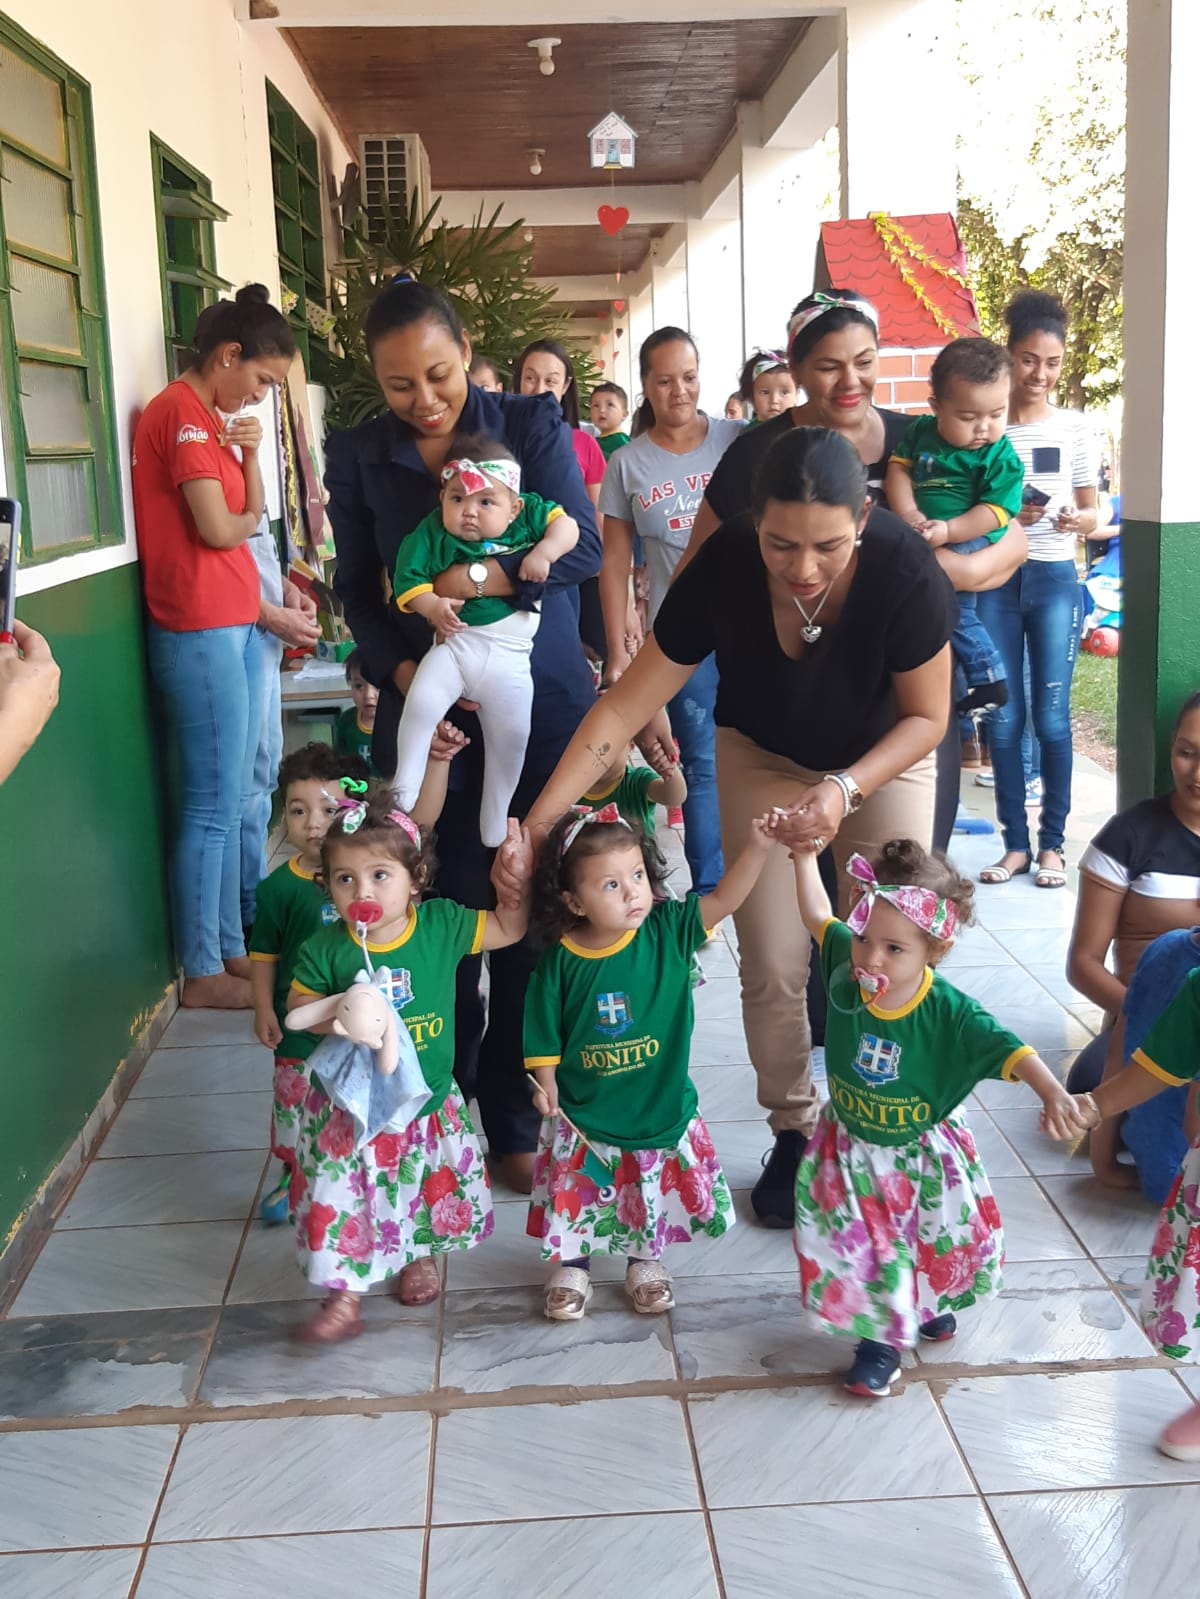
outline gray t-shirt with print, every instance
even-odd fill
[[[644,435],[617,449],[610,458],[600,491],[599,509],[602,514],[631,522],[645,542],[649,587],[649,614],[652,622],[690,538],[693,523],[710,478],[726,449],[742,434],[744,424],[735,420],[715,419],[700,413],[707,424],[706,436],[699,448],[682,455],[665,451]]]

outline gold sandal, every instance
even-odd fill
[[[627,1265],[625,1281],[625,1291],[639,1314],[660,1314],[675,1308],[671,1279],[660,1261],[630,1260]]]
[[[593,1291],[589,1273],[579,1267],[559,1266],[551,1274],[546,1283],[544,1311],[547,1318],[556,1321],[577,1321],[582,1319]]]

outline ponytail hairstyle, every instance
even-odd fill
[[[222,299],[204,309],[196,321],[191,342],[194,353],[191,364],[194,369],[203,369],[221,346],[233,343],[240,345],[240,361],[263,358],[293,358],[297,348],[293,332],[281,311],[270,304],[268,288],[260,284],[247,284],[238,290],[233,300]]]
[[[1008,328],[1007,345],[1010,351],[1024,339],[1035,333],[1044,332],[1052,336],[1065,346],[1069,317],[1063,302],[1055,295],[1041,291],[1029,289],[1017,292],[1005,307],[1004,318]]]
[[[806,504],[818,503],[848,509],[856,524],[861,520],[868,496],[867,470],[856,448],[841,434],[824,428],[802,427],[788,430],[775,441],[759,463],[751,483],[751,511],[756,524],[761,518],[768,500]]]
[[[688,344],[699,360],[698,346],[691,333],[677,326],[669,325],[652,332],[643,342],[639,351],[639,374],[643,387],[643,396],[634,417],[633,436],[638,436],[655,425],[655,415],[652,402],[644,391],[644,386],[651,368],[651,358],[655,350],[671,343],[680,342]]]
[[[394,332],[426,320],[432,321],[441,326],[455,343],[462,347],[466,338],[462,322],[447,296],[439,288],[419,283],[407,276],[399,276],[379,292],[368,310],[364,325],[364,335],[368,356],[373,360],[375,347],[379,341]]]
[[[551,339],[536,340],[525,347],[515,361],[513,371],[513,393],[520,393],[523,367],[527,357],[536,353],[547,353],[562,363],[566,375],[566,382],[560,402],[564,419],[572,429],[578,429],[580,422],[578,391],[573,360],[565,346],[559,341]]]

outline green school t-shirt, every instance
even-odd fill
[[[407,929],[397,940],[386,945],[367,943],[373,967],[391,969],[390,1001],[410,1033],[431,1097],[419,1114],[426,1115],[438,1110],[451,1088],[454,1059],[454,1025],[457,965],[464,957],[481,951],[487,913],[468,909],[452,901],[438,899],[412,908]],[[351,928],[341,922],[314,935],[302,947],[293,977],[292,989],[305,996],[336,994],[348,988],[365,966],[362,948]]]
[[[850,974],[854,937],[845,923],[831,918],[822,931],[820,956],[822,975],[830,1001],[827,1011],[825,1052],[830,1097],[839,1118],[854,1136],[879,1145],[904,1145],[947,1118],[983,1078],[1011,1078],[1012,1068],[1034,1050],[997,1022],[977,1001],[963,994],[929,968],[915,997],[895,1012],[864,1001],[859,985]]]
[[[1183,987],[1153,1025],[1142,1044],[1132,1055],[1131,1060],[1161,1080],[1165,1088],[1194,1080],[1200,1075],[1200,967],[1189,974]]]
[[[302,945],[320,929],[340,923],[337,913],[325,889],[294,859],[289,859],[259,883],[256,893],[256,915],[249,948],[250,960],[275,962],[273,1006],[284,1035],[277,1052],[289,1058],[306,1059],[320,1039],[309,1033],[289,1033],[286,1028],[287,998]]]
[[[653,835],[655,831],[655,807],[648,797],[648,791],[657,779],[657,774],[649,767],[626,767],[621,777],[606,791],[593,790],[584,795],[581,802],[597,809],[609,803],[615,803],[620,814],[626,821],[640,826],[645,833]]]
[[[586,1135],[625,1150],[672,1148],[697,1112],[697,1094],[687,1072],[694,1011],[689,976],[692,957],[705,941],[699,897],[690,893],[684,900],[657,902],[642,925],[605,950],[586,950],[566,937],[541,958],[527,989],[524,1020],[525,1069],[555,1066],[559,1101],[567,1117]]]
[[[940,521],[963,515],[977,505],[987,504],[997,516],[997,527],[986,536],[993,543],[1001,537],[1009,521],[1020,512],[1025,469],[1006,435],[979,451],[951,447],[939,435],[935,416],[920,416],[907,429],[891,458],[910,467],[915,500],[924,517]]]
[[[374,770],[371,759],[372,730],[364,728],[359,720],[357,707],[352,706],[340,712],[334,727],[332,744],[335,751],[360,757]]]
[[[597,436],[596,441],[607,462],[615,450],[630,442],[630,436],[627,432],[618,431],[605,436]]]
[[[445,530],[440,509],[433,511],[408,534],[400,546],[392,582],[396,605],[403,611],[414,597],[432,591],[434,577],[453,565],[469,564],[494,556],[526,551],[543,539],[551,521],[564,513],[561,507],[527,491],[521,511],[499,541],[470,541],[455,537]],[[500,621],[510,616],[515,608],[509,599],[492,596],[467,600],[458,614],[460,620],[468,626],[480,626]]]

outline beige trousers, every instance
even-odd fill
[[[811,1037],[806,1004],[810,942],[797,905],[793,865],[786,851],[773,849],[759,881],[734,918],[739,948],[743,1018],[750,1056],[758,1079],[758,1102],[768,1110],[772,1130],[795,1129],[811,1134],[821,1103],[810,1068]],[[775,806],[786,807],[824,776],[766,751],[733,729],[717,728],[717,776],[725,861],[733,860],[746,842],[752,818]],[[887,841],[906,836],[930,847],[935,803],[935,757],[931,754],[869,797],[858,812],[845,820],[833,842],[843,900],[845,863],[855,850],[871,857]]]

